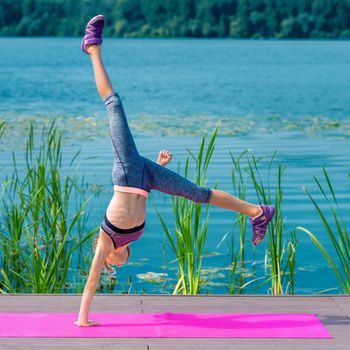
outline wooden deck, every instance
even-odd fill
[[[292,350],[298,349],[313,350],[331,349],[346,350],[350,349],[350,296],[231,296],[227,295],[219,296],[204,296],[140,295],[96,295],[93,302],[92,310],[96,312],[133,312],[137,313],[146,312],[221,312],[244,313],[316,313],[327,328],[333,335],[335,339],[208,339],[120,338],[110,339],[48,338],[0,338],[0,349],[67,349],[109,349],[172,350],[180,350],[194,349],[198,350],[215,349],[267,349],[271,350],[275,349]],[[0,295],[0,311],[65,312],[78,312],[81,295],[25,295]]]

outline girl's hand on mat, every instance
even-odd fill
[[[88,320],[87,322],[81,322],[77,321],[73,322],[75,324],[80,327],[85,327],[96,326],[100,326],[101,324],[97,322],[92,320]]]
[[[167,150],[163,150],[161,151],[160,152],[157,161],[157,163],[161,165],[161,166],[165,166],[166,165],[170,162],[172,158],[172,154],[168,151]]]

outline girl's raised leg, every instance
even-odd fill
[[[90,56],[93,68],[96,86],[99,94],[106,106],[108,112],[110,128],[110,133],[114,151],[113,182],[116,178],[116,175],[125,174],[122,175],[125,185],[129,185],[129,179],[132,183],[132,175],[127,177],[126,170],[130,165],[137,169],[143,164],[137,149],[127,121],[123,105],[118,94],[114,92],[111,81],[106,70],[102,59],[101,48],[104,23],[104,18],[101,14],[93,18],[88,22],[85,35],[82,42],[82,50]]]
[[[90,45],[87,49],[87,51],[90,56],[92,62],[95,79],[97,89],[103,101],[107,95],[113,92],[113,88],[107,72],[104,66],[101,54],[101,45]]]

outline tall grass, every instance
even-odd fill
[[[296,239],[295,231],[291,232],[286,231],[282,214],[282,177],[285,169],[280,163],[277,167],[277,175],[274,193],[271,181],[271,171],[274,164],[276,153],[273,154],[268,164],[267,179],[263,179],[260,167],[260,160],[246,150],[236,157],[230,152],[233,165],[231,176],[234,194],[245,201],[248,179],[251,181],[260,203],[273,204],[276,209],[276,215],[268,230],[267,237],[267,246],[264,265],[268,273],[267,277],[256,277],[255,264],[247,267],[246,251],[246,235],[247,229],[251,230],[251,226],[247,227],[247,216],[238,213],[237,218],[233,226],[233,233],[230,244],[231,261],[228,270],[228,292],[242,294],[249,285],[253,289],[258,289],[267,283],[271,283],[270,294],[294,293],[294,286]],[[204,282],[201,276],[202,259],[208,224],[208,205],[203,211],[203,205],[189,201],[183,198],[172,197],[172,205],[175,218],[175,231],[173,235],[157,209],[157,212],[168,241],[178,264],[178,278],[173,293],[195,294],[200,292],[200,287]],[[205,185],[205,175],[214,147],[214,143],[217,131],[215,130],[205,151],[205,137],[202,138],[198,157],[188,150],[189,154],[196,164],[196,177],[195,182],[200,185]],[[189,158],[187,157],[185,164],[185,176],[188,176]],[[248,166],[243,166],[242,161],[245,157]],[[222,241],[227,240],[226,235]],[[238,236],[234,232],[238,230]]]
[[[252,274],[246,269],[246,257],[245,250],[246,240],[247,218],[245,214],[237,213],[235,222],[233,225],[231,239],[229,243],[230,257],[231,262],[228,270],[229,272],[228,289],[230,294],[243,294],[246,283],[246,278]],[[246,197],[246,188],[247,176],[244,172],[244,168],[241,163],[248,150],[245,150],[236,157],[230,151],[230,155],[233,165],[231,173],[231,177],[233,189],[233,194],[244,201]],[[239,240],[238,243],[238,249],[236,250],[236,238],[235,228],[237,228]]]
[[[40,144],[36,145],[36,135],[32,124],[30,128],[25,150],[24,169],[19,166],[13,151],[13,167],[12,174],[3,181],[0,202],[0,247],[1,267],[0,291],[4,293],[11,292],[55,293],[69,290],[70,286],[67,276],[72,264],[72,254],[97,231],[82,232],[85,228],[83,217],[90,198],[84,199],[82,186],[78,182],[76,175],[63,176],[61,138],[54,121],[49,127],[44,126],[41,133]],[[73,171],[73,165],[79,154],[78,151],[70,162],[69,171]]]
[[[248,240],[246,239],[247,229],[249,230],[249,247],[250,247],[251,225],[247,225],[247,218],[244,214],[237,213],[237,218],[233,226],[233,233],[230,246],[231,258],[231,264],[229,270],[229,278],[228,285],[229,293],[236,293],[240,294],[244,293],[249,289],[250,293],[259,289],[266,284],[272,284],[269,290],[271,294],[294,293],[295,255],[296,237],[294,232],[285,234],[281,211],[282,203],[282,177],[285,169],[282,165],[274,166],[274,160],[276,153],[273,154],[268,165],[267,176],[263,177],[263,173],[260,166],[262,158],[258,158],[247,149],[236,157],[230,152],[233,167],[231,175],[234,195],[245,201],[246,197],[247,186],[253,186],[260,203],[273,204],[276,208],[277,214],[274,219],[274,222],[269,225],[269,230],[267,234],[267,247],[265,256],[264,267],[267,272],[267,276],[257,276],[256,266],[255,249],[253,250],[252,259],[249,264],[246,255],[246,244]],[[277,188],[274,193],[272,189],[271,178],[271,171],[277,169],[277,175],[276,184],[272,184]],[[234,233],[238,230],[238,236]]]
[[[178,278],[172,294],[199,294],[202,282],[203,283],[201,274],[202,262],[205,244],[208,225],[209,209],[209,205],[204,206],[199,203],[195,203],[185,198],[172,196],[172,206],[175,219],[175,224],[174,235],[167,226],[159,211],[157,213],[172,251],[176,257],[176,261],[178,265]],[[185,164],[184,175],[187,179],[189,170],[189,157],[195,162],[195,183],[201,186],[205,186],[206,182],[206,172],[215,147],[214,143],[217,135],[217,129],[214,129],[207,146],[205,136],[202,138],[198,154],[194,155],[188,148],[187,150],[189,155],[186,160]]]
[[[5,129],[5,121],[1,121],[3,122],[0,122],[0,138],[1,138]]]
[[[306,233],[313,243],[323,256],[333,271],[340,284],[341,290],[346,294],[350,294],[350,236],[348,228],[343,216],[331,181],[326,168],[323,167],[323,173],[325,182],[324,184],[314,175],[314,179],[323,198],[327,202],[328,212],[321,208],[320,204],[316,202],[315,198],[305,188],[304,191],[307,195],[313,204],[324,228],[328,236],[328,240],[327,245],[322,244],[320,240],[311,231],[304,227],[297,227],[297,229]],[[333,253],[329,252],[329,246],[332,247],[336,254],[333,258]]]
[[[267,235],[267,247],[265,259],[265,265],[269,272],[269,280],[271,284],[270,292],[273,294],[294,293],[295,254],[297,242],[295,232],[285,232],[282,210],[283,193],[282,188],[282,179],[285,169],[285,167],[278,163],[277,172],[274,194],[271,183],[271,170],[276,155],[276,151],[272,156],[268,166],[267,178],[263,179],[258,163],[261,159],[256,158],[253,154],[247,158],[251,178],[260,203],[275,205],[276,213],[274,218],[269,225]]]

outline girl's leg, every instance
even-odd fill
[[[90,45],[87,50],[90,56],[92,62],[94,73],[96,85],[98,91],[102,99],[104,101],[107,95],[113,92],[113,88],[106,70],[103,63],[101,53],[101,45]]]
[[[149,190],[154,189],[167,194],[184,197],[198,203],[207,203],[211,194],[211,189],[199,186],[175,172],[154,162],[148,158],[144,158],[145,168],[145,175],[143,179],[143,187]]]
[[[123,185],[129,185],[132,175],[127,176],[127,169],[131,166],[136,167],[140,167],[140,157],[130,130],[124,110],[123,106],[118,94],[114,92],[112,85],[107,72],[104,66],[101,53],[101,45],[91,45],[86,49],[91,58],[95,79],[97,89],[106,106],[108,112],[110,128],[110,132],[113,145],[115,164],[114,162],[113,173],[123,173]]]
[[[145,158],[147,173],[145,180],[150,189],[155,189],[162,192],[173,195],[187,198],[195,202],[214,205],[223,208],[242,213],[251,217],[254,218],[258,216],[263,212],[259,205],[252,204],[235,197],[227,192],[219,190],[199,186],[173,171]]]
[[[115,185],[128,186],[137,186],[142,180],[143,160],[139,154],[129,127],[122,103],[118,94],[114,92],[111,82],[103,63],[101,52],[102,35],[104,24],[104,18],[101,14],[91,19],[87,25],[85,35],[82,42],[82,50],[90,56],[92,62],[97,89],[106,106],[108,112],[111,138],[113,146],[114,161],[112,173],[113,181]]]
[[[146,173],[143,186],[166,193],[187,198],[195,202],[211,204],[216,206],[234,211],[250,216],[250,221],[252,225],[253,231],[252,241],[253,245],[258,245],[264,238],[268,224],[272,219],[275,212],[275,207],[268,205],[255,205],[244,201],[224,191],[202,187],[197,185],[173,171],[163,167],[156,163],[144,157]]]

